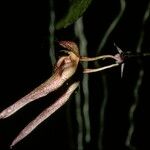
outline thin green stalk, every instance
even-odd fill
[[[129,147],[132,150],[136,149],[135,148],[135,147],[132,143],[132,137],[134,133],[135,127],[134,119],[134,115],[140,99],[139,96],[139,92],[143,79],[144,73],[144,69],[142,65],[142,63],[140,59],[138,59],[138,63],[140,67],[137,80],[134,90],[133,95],[134,93],[134,99],[129,110],[129,117],[130,125],[128,131],[127,137],[125,143],[125,145]],[[137,53],[141,53],[141,49],[144,38],[144,28],[143,29],[142,27],[141,33],[139,39],[139,40],[136,51]],[[143,19],[143,27],[144,27],[144,26],[150,15],[149,16],[150,12],[150,3],[149,1],[148,7],[145,12]],[[148,53],[146,54],[145,52],[145,56],[149,55]]]

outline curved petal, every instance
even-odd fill
[[[47,108],[32,121],[24,128],[14,140],[11,145],[10,147],[14,146],[16,144],[32,132],[37,126],[51,115],[63,105],[66,103],[71,95],[75,90],[77,88],[79,84],[79,82],[74,82],[76,83],[73,83],[61,97],[53,104]]]
[[[78,58],[77,61],[72,60],[72,55],[70,56],[61,57],[56,64],[54,70],[54,74],[46,81],[32,91],[28,94],[20,99],[16,102],[4,110],[0,113],[0,119],[6,118],[10,116],[23,107],[29,103],[35,100],[45,96],[51,92],[56,90],[66,82],[75,72],[77,68],[78,62]]]

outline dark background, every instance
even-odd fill
[[[2,9],[1,26],[1,60],[1,78],[0,111],[10,105],[44,81],[49,78],[52,72],[52,67],[49,55],[49,38],[50,10],[50,6],[49,1],[37,1],[35,2],[27,0],[28,1],[6,1],[1,5]],[[91,74],[89,75],[90,97],[89,105],[91,129],[91,142],[87,144],[84,143],[84,149],[89,150],[98,150],[98,137],[100,122],[100,118],[99,113],[103,98],[103,91],[102,76],[106,76],[108,95],[105,117],[105,128],[103,140],[103,146],[104,150],[118,150],[130,149],[125,146],[125,141],[129,127],[129,110],[131,105],[134,101],[134,92],[141,66],[138,63],[138,58],[127,60],[125,67],[123,79],[120,78],[120,71],[119,67],[102,72]],[[73,96],[69,102],[44,122],[27,137],[15,146],[13,150],[32,149],[39,149],[43,150],[52,149],[63,149],[68,150],[77,149],[77,124],[75,112],[75,104]],[[145,34],[142,46],[142,52],[150,52],[149,42],[150,37],[148,20],[142,27],[142,20],[149,1],[147,0],[138,1],[134,0],[126,0],[126,9],[122,18],[119,23],[110,35],[106,44],[101,53],[110,54],[115,51],[113,44],[115,41],[122,50],[135,52],[141,32],[142,28]],[[105,32],[119,11],[120,7],[118,0],[105,1],[93,0],[93,2],[84,14],[84,30],[88,43],[88,52],[89,56],[95,56],[99,44]],[[138,105],[134,114],[134,118],[135,130],[132,139],[132,145],[137,149],[144,150],[148,149],[149,143],[148,131],[149,107],[148,103],[150,98],[149,91],[150,78],[149,67],[150,61],[149,57],[145,57],[141,59],[142,61],[142,67],[144,70],[144,74],[141,86],[139,90],[139,98]],[[42,99],[25,107],[12,116],[4,120],[0,120],[0,150],[7,150],[11,142],[18,133],[27,124],[46,107],[52,99],[50,95]],[[73,30],[73,25],[70,25],[68,28],[55,31],[55,40],[69,40],[78,41]],[[56,21],[60,19],[64,14],[69,5],[67,0],[63,1],[56,0],[54,3],[56,14]],[[56,42],[56,48],[58,43]]]

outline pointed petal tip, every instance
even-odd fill
[[[18,140],[17,142],[15,138],[9,147],[11,148],[9,149],[13,149],[13,148],[18,142]]]
[[[114,41],[114,46],[117,47],[116,43]]]
[[[123,78],[124,70],[125,63],[124,65],[124,62],[121,66],[121,78]]]
[[[10,145],[9,148],[12,149],[13,149],[13,145]]]
[[[10,116],[8,112],[4,110],[1,112],[0,113],[0,119],[4,119]]]
[[[6,118],[3,113],[2,111],[0,114],[0,119],[2,119]]]
[[[11,148],[9,149],[13,149],[14,146],[13,141],[12,143],[9,147]]]

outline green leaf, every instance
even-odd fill
[[[62,19],[57,22],[55,28],[56,26],[56,29],[66,28],[68,26],[73,23],[79,18],[81,17],[88,7],[92,1],[93,0],[72,0],[70,6],[68,10],[68,12]]]

